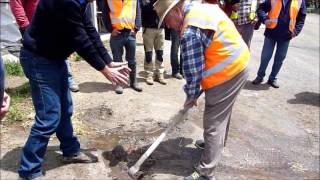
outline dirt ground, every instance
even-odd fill
[[[274,89],[265,84],[254,86],[250,82],[255,76],[263,43],[263,29],[256,31],[252,40],[250,70],[250,76],[234,107],[228,140],[221,162],[216,169],[216,179],[319,179],[319,39],[319,15],[309,14],[303,31],[296,39],[292,40],[286,60],[279,79],[280,89]],[[73,164],[65,165],[60,162],[61,157],[58,140],[54,137],[50,141],[43,166],[45,173],[45,179],[111,179],[123,180],[130,179],[127,173],[127,169],[136,162],[139,157],[162,131],[181,108],[185,97],[182,88],[184,81],[170,78],[171,69],[169,60],[170,42],[165,43],[165,62],[168,85],[163,85],[156,83],[152,86],[146,85],[143,67],[144,52],[140,34],[137,43],[137,60],[139,67],[139,81],[143,89],[143,93],[138,93],[129,88],[125,88],[123,96],[115,94],[110,83],[84,61],[72,63],[73,74],[80,86],[80,92],[72,94],[74,103],[74,112],[73,121],[84,152],[94,159],[97,158],[99,162],[87,164]],[[193,109],[185,122],[174,129],[145,163],[142,167],[144,173],[141,178],[147,180],[170,180],[181,179],[193,171],[193,165],[200,159],[201,151],[196,149],[193,144],[195,140],[202,138],[202,117],[204,106],[204,100],[203,95],[199,101],[199,106]],[[27,139],[29,128],[24,128],[23,123],[16,123],[10,126],[1,128],[1,161],[0,179],[17,179],[16,171],[18,167],[21,148]],[[6,83],[18,85],[16,80]],[[267,73],[271,70],[270,64]]]

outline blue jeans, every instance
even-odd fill
[[[181,59],[182,61],[181,54],[180,55],[180,64],[179,62],[179,58],[178,53],[180,46],[180,40],[179,33],[176,31],[172,29],[170,29],[171,43],[171,49],[170,56],[172,71],[172,75],[174,75],[178,73],[183,74],[182,71],[182,64]]]
[[[21,154],[21,163],[18,172],[21,177],[26,178],[32,178],[42,175],[41,167],[50,136],[55,133],[60,142],[60,148],[64,156],[70,156],[79,153],[80,149],[80,144],[77,138],[73,134],[73,129],[71,119],[73,109],[71,95],[68,86],[68,73],[66,64],[64,60],[58,61],[51,61],[45,58],[36,55],[22,48],[20,54],[20,62],[23,68],[24,72],[30,83],[32,99],[35,110],[35,121],[31,129],[30,134]]]
[[[273,81],[277,80],[277,76],[282,66],[284,60],[286,56],[290,40],[284,41],[278,41],[265,37],[264,43],[261,56],[261,60],[259,69],[257,75],[258,78],[262,79],[264,78],[266,69],[271,58],[276,44],[277,46],[273,64],[271,73],[269,77],[269,81]]]
[[[128,65],[135,65],[136,63],[135,57],[136,49],[136,38],[128,32],[126,32],[122,31],[121,34],[118,35],[114,37],[111,36],[110,41],[110,45],[112,52],[114,61],[117,62],[123,62],[122,56],[124,52],[124,47],[126,51],[126,53],[125,58],[128,63]]]
[[[69,88],[73,83],[74,85],[74,81],[71,71],[70,63],[68,59],[66,59],[65,62],[67,67],[68,73],[68,82]]]

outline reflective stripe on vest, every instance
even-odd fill
[[[271,0],[271,9],[268,14],[269,19],[271,23],[265,27],[272,29],[276,27],[278,22],[278,18],[282,7],[282,1],[280,0]],[[294,32],[295,25],[297,16],[302,3],[302,0],[291,0],[289,13],[290,15],[289,31]]]
[[[183,31],[189,26],[193,26],[197,27],[201,29],[209,29],[215,31],[211,44],[205,49],[205,69],[202,80],[201,84],[203,89],[208,89],[220,84],[230,79],[242,71],[246,66],[248,62],[249,58],[249,52],[248,48],[242,39],[231,20],[227,17],[223,11],[219,9],[218,5],[200,4],[193,4],[191,7],[189,12],[185,16],[182,34],[183,36]]]
[[[112,27],[118,30],[125,29],[123,28],[130,29],[134,29],[135,24],[136,14],[137,0],[107,0],[108,5],[110,9],[110,17],[112,25]]]

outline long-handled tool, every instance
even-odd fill
[[[178,114],[174,116],[172,121],[171,122],[165,130],[165,131],[161,133],[161,134],[153,143],[147,150],[132,167],[131,166],[129,170],[128,173],[133,179],[135,179],[137,178],[137,172],[139,171],[140,167],[143,163],[152,153],[155,150],[165,137],[172,129],[175,126],[186,118],[191,107],[185,107],[178,112]],[[199,98],[203,91],[202,89],[197,97],[198,98]]]

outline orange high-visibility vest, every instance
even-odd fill
[[[120,30],[126,28],[124,29],[129,29],[133,30],[135,25],[136,11],[137,4],[137,0],[107,0],[108,5],[110,9],[110,13],[109,14],[111,19],[112,27],[115,29]]]
[[[266,26],[267,28],[272,29],[276,27],[277,25],[278,19],[282,6],[282,0],[271,0],[271,9],[268,13],[269,20],[272,22],[270,24]],[[291,0],[290,9],[290,18],[289,29],[293,34],[296,22],[296,18],[297,16],[302,3],[302,0]]]
[[[231,20],[227,16],[219,7],[218,5],[202,4],[195,3],[191,5],[189,12],[185,16],[182,34],[183,35],[184,30],[189,26],[193,26],[197,27],[201,29],[207,29],[214,30],[215,32],[212,38],[212,42],[205,50],[205,69],[201,83],[202,89],[207,89],[211,88],[231,79],[246,68],[250,55],[249,50],[247,46]]]

